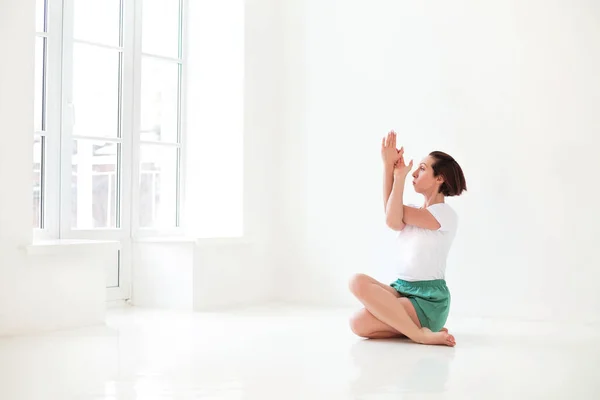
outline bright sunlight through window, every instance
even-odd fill
[[[37,0],[36,37],[33,226],[48,237],[94,237],[127,238],[141,235],[188,234],[204,237],[227,237],[243,235],[243,136],[244,8],[242,0],[213,2],[194,0]]]

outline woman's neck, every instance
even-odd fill
[[[445,196],[441,193],[434,192],[429,194],[424,194],[424,208],[426,208],[430,206],[435,204],[444,203],[445,201]]]

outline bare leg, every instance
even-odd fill
[[[350,322],[350,327],[355,334],[361,337],[373,339],[404,337],[406,336],[394,328],[384,323],[379,320],[365,308],[363,308],[354,315]],[[409,315],[415,324],[419,327],[421,326],[417,315],[411,302],[406,298],[398,298],[396,301],[403,305]]]
[[[375,284],[379,286],[398,298],[402,297],[394,288],[389,285],[384,284],[369,276],[364,274],[355,274],[350,283],[351,290],[355,283],[362,283],[367,282]]]
[[[443,331],[435,333],[426,328],[422,328],[416,325],[411,318],[405,308],[398,300],[397,296],[392,293],[375,280],[365,275],[359,274],[354,277],[349,285],[352,292],[365,307],[375,318],[418,343],[427,344],[435,344],[455,346],[454,338],[447,332]]]

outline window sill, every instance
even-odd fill
[[[144,244],[187,244],[187,243],[191,244],[195,244],[195,239],[191,237],[179,236],[150,236],[146,237],[140,237],[133,239],[133,243]]]
[[[239,245],[246,245],[254,243],[251,238],[242,236],[243,237],[234,237],[198,238],[195,241],[196,245],[201,246],[206,246]]]
[[[142,237],[134,239],[134,243],[138,243],[145,244],[149,243],[164,244],[193,244],[201,246],[208,245],[243,245],[253,243],[248,237],[234,237],[212,238],[198,238],[182,236],[156,236],[154,237]]]
[[[119,241],[105,240],[73,240],[63,239],[61,240],[45,240],[35,241],[32,245],[26,246],[26,250],[29,255],[50,255],[63,254],[66,252],[78,251],[76,252],[91,252],[101,250],[111,250],[116,251],[120,249],[120,245]]]

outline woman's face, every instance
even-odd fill
[[[437,193],[439,187],[443,181],[441,177],[442,176],[434,177],[434,172],[432,166],[435,161],[431,156],[428,156],[421,161],[412,175],[413,177],[413,186],[416,192],[421,194],[434,192]]]

